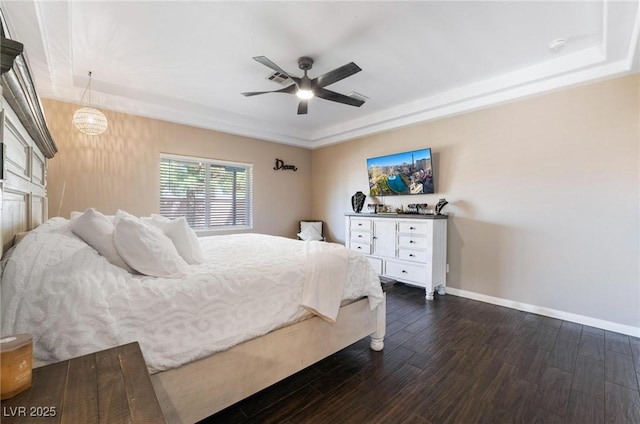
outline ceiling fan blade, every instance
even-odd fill
[[[322,88],[317,88],[313,90],[315,95],[316,96],[323,99],[345,104],[358,107],[365,103],[363,100],[353,98],[333,91]]]
[[[283,74],[291,78],[291,75],[286,71],[271,61],[268,57],[264,56],[256,56],[252,59],[257,62],[261,63],[268,68],[270,68]]]
[[[354,74],[362,70],[360,67],[353,62],[350,63],[335,69],[324,74],[318,77],[313,80],[313,85],[319,87],[324,87],[341,80]]]
[[[281,68],[265,56],[255,56],[257,57],[253,57],[253,59],[267,67],[271,68],[271,69],[282,73],[286,75],[288,75],[288,73]]]
[[[271,91],[248,92],[246,92],[240,93],[243,95],[247,97],[252,96],[270,93],[281,93],[294,94],[297,90],[297,88],[295,84],[294,84],[289,85],[289,86],[279,90]]]
[[[285,71],[265,56],[257,56],[252,58],[267,67],[282,74],[287,76],[291,79],[298,85],[300,84],[300,78],[295,77],[291,75]]]
[[[308,101],[306,100],[301,100],[298,106],[298,112],[297,110],[298,115],[303,114],[307,114],[308,110]]]
[[[271,91],[261,91],[259,92],[246,92],[240,93],[243,95],[247,97],[264,94],[271,93],[273,92]]]

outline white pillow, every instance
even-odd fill
[[[321,241],[323,240],[322,231],[322,222],[301,222],[301,232],[297,234],[301,240],[310,241],[316,240]]]
[[[193,230],[189,225],[185,217],[181,217],[174,219],[169,219],[160,215],[152,215],[151,218],[143,218],[144,222],[159,228],[166,236],[170,238],[181,257],[189,264],[200,264],[205,260],[197,236]]]
[[[116,249],[114,242],[114,226],[110,219],[101,213],[91,208],[73,218],[71,222],[71,228],[72,232],[97,251],[100,255],[104,257],[112,264],[124,269],[129,272],[134,272],[122,258]]]
[[[118,211],[115,220],[114,242],[117,250],[128,265],[142,274],[156,277],[177,278],[185,276],[188,270],[188,265],[178,253],[172,241],[158,228],[146,224],[139,219],[123,211]]]
[[[74,220],[83,214],[83,212],[77,211],[72,211],[70,214],[70,220]],[[113,215],[103,215],[106,217],[112,222],[114,221],[115,216]]]

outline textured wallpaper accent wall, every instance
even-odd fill
[[[43,98],[43,104],[48,124],[59,149],[58,153],[49,163],[48,178],[49,216],[69,217],[71,211],[94,207],[110,215],[120,208],[140,216],[159,212],[159,154],[166,153],[250,163],[254,163],[254,232],[293,237],[296,233],[298,220],[311,218],[311,150],[279,144],[121,113],[104,111],[109,121],[107,132],[93,137],[81,134],[72,126],[71,119],[77,105]],[[276,157],[297,166],[297,172],[273,171]]]
[[[634,75],[556,92],[360,139],[316,150],[313,154],[313,213],[328,223],[331,239],[344,241],[344,212],[351,212],[350,197],[357,191],[368,193],[366,158],[431,146],[434,158],[436,195],[385,197],[385,203],[395,205],[425,202],[433,206],[441,196],[451,202],[443,211],[450,214],[448,240],[449,286],[462,290],[585,316],[640,328],[640,76]]]

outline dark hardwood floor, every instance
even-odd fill
[[[629,423],[640,424],[640,339],[568,322],[448,295],[426,303],[423,290],[397,283],[387,294],[387,333],[384,352],[372,352],[368,340],[363,340],[261,392],[206,419],[202,423],[416,423],[564,423]]]

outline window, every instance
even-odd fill
[[[211,229],[252,228],[252,165],[207,159],[168,155],[161,155],[160,160],[160,214],[169,218],[185,216],[190,226],[195,229]]]

